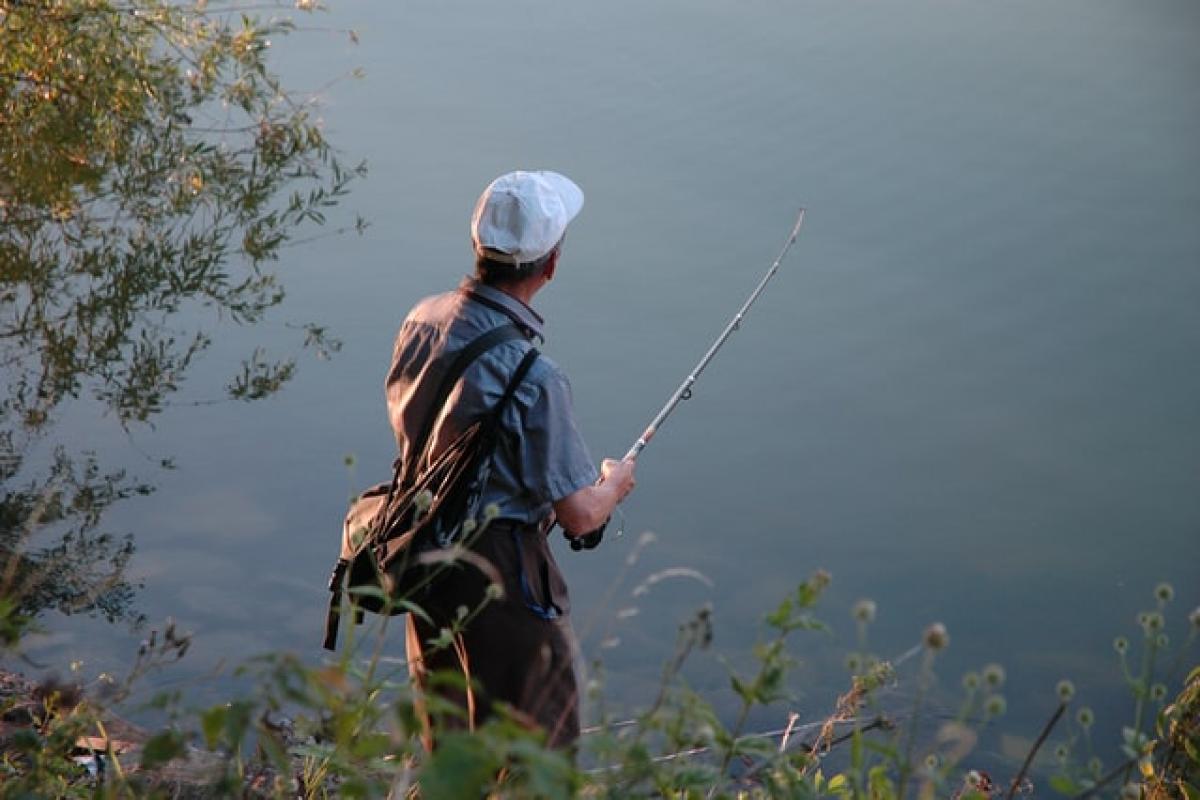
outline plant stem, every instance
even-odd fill
[[[1019,771],[1013,780],[1006,796],[1007,800],[1012,800],[1029,769],[1037,753],[1057,723],[1063,715],[1067,707],[1067,703],[1061,703],[1048,721],[1026,757]]]
[[[931,673],[935,652],[931,649],[926,649],[925,656],[923,660],[911,719],[907,731],[903,759],[900,765],[900,776],[897,797],[903,800],[912,768],[912,755],[920,714]]]
[[[1074,797],[1073,800],[1086,800],[1098,794],[1102,788],[1119,776],[1124,771],[1130,768],[1136,764],[1139,759],[1133,758],[1116,767],[1099,780],[1090,788],[1084,792]]]

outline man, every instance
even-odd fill
[[[565,583],[546,540],[555,519],[570,536],[582,536],[600,527],[634,486],[634,463],[605,459],[598,473],[574,421],[569,383],[557,365],[544,355],[538,357],[501,417],[504,430],[481,506],[495,513],[472,550],[493,565],[502,580],[503,597],[488,598],[483,574],[473,569],[453,570],[427,605],[428,619],[409,613],[406,642],[414,683],[421,692],[435,692],[461,709],[470,725],[487,717],[497,703],[508,704],[521,718],[544,729],[552,747],[569,746],[579,735],[575,647]],[[541,336],[543,320],[530,306],[536,294],[556,276],[565,229],[584,204],[580,188],[558,173],[517,171],[496,178],[480,195],[470,224],[476,258],[475,277],[464,280],[457,290],[425,299],[414,307],[399,330],[386,387],[390,419],[404,461],[421,456],[408,450],[428,414],[437,415],[426,457],[435,457],[471,422],[493,408],[523,357]],[[514,322],[526,336],[493,347],[474,361],[450,395],[444,410],[430,408],[438,370],[430,368],[486,331]],[[451,644],[433,642],[444,629],[453,629],[463,608],[476,612]],[[432,673],[455,672],[462,680],[430,686]],[[427,721],[426,744],[432,743]]]

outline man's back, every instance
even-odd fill
[[[410,443],[431,413],[436,415],[426,459],[434,458],[464,429],[495,406],[521,359],[533,345],[528,338],[506,342],[490,349],[473,362],[451,393],[443,410],[430,407],[450,356],[487,331],[514,321],[531,337],[540,337],[542,319],[524,304],[492,288],[467,279],[458,290],[430,297],[417,304],[405,320],[396,340],[386,386],[389,417],[404,462],[421,455],[409,452]],[[520,385],[501,422],[505,433],[494,460],[492,476],[481,503],[496,503],[501,518],[534,524],[550,516],[552,501],[595,482],[598,472],[572,416],[570,386],[564,374],[549,358],[541,356]]]

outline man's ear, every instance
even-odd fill
[[[551,255],[551,256],[543,271],[543,276],[547,282],[548,282],[554,278],[555,273],[559,257],[559,250],[556,249]]]

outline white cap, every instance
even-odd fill
[[[530,263],[550,253],[562,238],[568,224],[581,210],[584,200],[583,191],[572,181],[563,175],[549,171],[514,171],[498,177],[484,191],[477,202],[471,221],[471,236],[476,253],[497,261],[516,264]]]

